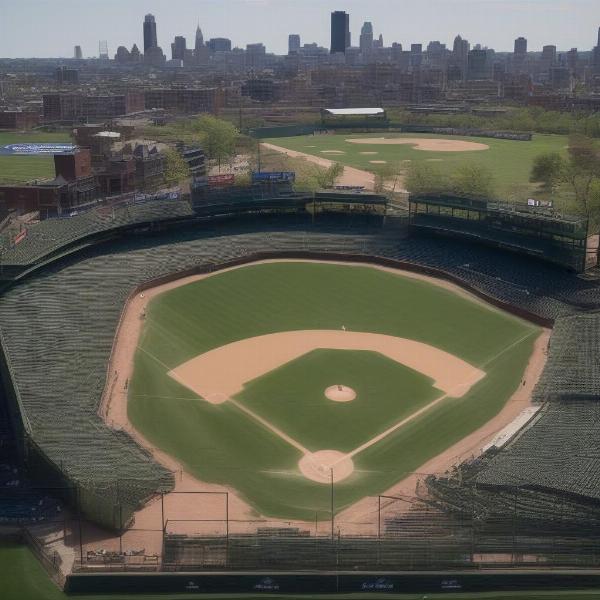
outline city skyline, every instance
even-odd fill
[[[353,45],[358,46],[360,31],[364,21],[372,22],[375,36],[383,35],[387,45],[398,41],[408,48],[412,42],[425,44],[434,39],[450,47],[456,34],[500,52],[512,52],[515,39],[522,36],[528,39],[528,51],[541,51],[544,45],[555,44],[560,52],[576,47],[583,51],[590,50],[596,42],[597,25],[600,21],[600,8],[590,0],[526,0],[502,2],[495,0],[424,0],[416,6],[404,6],[392,0],[374,0],[366,4],[357,0],[306,0],[300,10],[291,0],[229,0],[225,2],[174,0],[169,5],[153,0],[143,3],[118,3],[114,0],[105,0],[91,22],[92,2],[80,3],[70,0],[55,0],[52,4],[23,0],[19,3],[0,0],[0,7],[3,17],[0,27],[0,57],[15,58],[72,57],[75,44],[82,47],[84,57],[98,56],[98,40],[106,40],[111,58],[119,46],[144,45],[141,24],[146,13],[156,17],[158,44],[167,54],[176,35],[186,37],[192,48],[197,24],[201,27],[205,38],[230,37],[234,46],[243,47],[247,44],[263,42],[271,53],[286,54],[289,34],[300,34],[302,44],[314,42],[328,48],[330,44],[330,13],[336,10],[349,12]],[[62,35],[53,38],[46,33],[59,24],[62,19]],[[65,15],[69,15],[71,27],[64,27]],[[432,9],[438,17],[433,22],[429,19]],[[120,18],[115,20],[112,9],[120,11]],[[232,9],[240,18],[230,18]],[[272,15],[276,7],[277,21]],[[32,14],[40,17],[32,20]]]

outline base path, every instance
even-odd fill
[[[374,174],[367,171],[357,169],[352,167],[344,166],[344,170],[342,175],[336,182],[337,185],[350,186],[361,186],[368,190],[373,190],[375,186],[375,178]],[[336,162],[331,160],[313,155],[292,150],[279,146],[268,143],[262,143],[261,146],[267,149],[274,150],[292,158],[300,158],[324,168],[329,168]]]

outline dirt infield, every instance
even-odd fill
[[[460,140],[445,139],[439,138],[382,138],[351,138],[344,140],[349,143],[376,145],[412,145],[416,150],[436,152],[455,152],[478,151],[488,150],[489,146],[483,143]]]
[[[150,299],[170,290],[223,272],[191,276],[153,288],[132,298],[125,307],[115,340],[100,412],[110,426],[126,430],[161,463],[176,475],[174,493],[165,496],[169,509],[183,519],[197,512],[197,498],[180,492],[199,491],[227,492],[229,496],[229,518],[236,521],[236,531],[253,531],[264,524],[286,526],[290,521],[271,521],[256,512],[230,488],[223,485],[206,483],[189,475],[175,459],[153,446],[130,424],[127,413],[127,392],[125,384],[132,376],[133,360],[142,327],[146,306]],[[388,492],[414,495],[418,479],[425,473],[440,473],[467,457],[479,454],[483,445],[517,416],[522,409],[529,405],[532,390],[544,367],[549,333],[546,329],[536,341],[534,350],[526,370],[523,382],[498,415],[479,429],[419,468],[420,475],[410,475],[392,487]],[[355,452],[341,456],[331,454],[311,460],[304,455],[304,463],[299,466],[302,473],[316,482],[331,476],[326,467],[330,462],[337,463],[335,478],[341,477],[346,470],[353,470],[351,456]],[[372,499],[365,498],[340,513],[337,518],[346,533],[364,533],[367,520],[372,527]],[[473,296],[458,286],[430,277],[375,265],[370,265],[374,268],[429,282],[464,296],[492,310],[496,310],[484,301]],[[155,528],[160,519],[160,507],[155,501],[137,512],[135,517],[136,527]],[[465,383],[466,371],[455,370],[448,362],[442,390],[457,393],[456,383]],[[202,500],[202,510],[220,520],[223,514],[223,500],[218,496],[208,496]],[[211,401],[224,401],[233,390],[229,388],[212,388],[207,393],[217,394]],[[352,341],[355,332],[336,331],[332,333]],[[422,357],[424,369],[431,370],[430,361]],[[352,267],[352,263],[330,262]],[[416,355],[406,358],[413,361],[419,359]],[[220,525],[215,524],[214,532],[218,534]],[[289,260],[261,262],[296,262]],[[443,381],[438,373],[433,379]],[[360,340],[360,344],[363,350],[365,340]],[[472,377],[474,368],[469,365]],[[484,372],[477,370],[480,378]],[[444,395],[434,402],[443,400]],[[301,260],[297,262],[316,262]]]
[[[435,387],[452,397],[461,397],[478,381],[485,376],[484,372],[448,353],[422,342],[381,334],[348,331],[344,330],[306,330],[281,332],[240,340],[212,350],[196,357],[169,371],[171,377],[207,401],[219,404],[241,392],[245,384],[315,349],[366,350],[379,353],[433,379]]]

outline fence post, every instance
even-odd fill
[[[378,505],[377,528],[377,565],[380,565],[381,545],[381,496],[379,493],[378,498]]]
[[[333,467],[331,467],[330,470],[331,485],[330,494],[330,500],[331,522],[331,536],[332,542],[334,539],[334,480]]]
[[[226,548],[225,565],[228,569],[229,565],[229,492],[225,492],[226,498]]]
[[[83,551],[82,530],[81,507],[81,493],[80,488],[78,483],[76,486],[76,490],[78,521],[79,536],[80,554],[80,563],[82,569],[83,567]]]

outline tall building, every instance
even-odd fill
[[[374,41],[373,27],[371,22],[364,22],[361,31],[359,45],[361,53],[366,53],[370,52],[373,48],[373,39]]]
[[[143,26],[144,52],[147,52],[148,49],[158,47],[155,17],[151,14],[147,14],[145,17]]]
[[[99,41],[99,58],[102,60],[107,60],[109,59],[108,52],[108,47],[107,42],[106,40],[103,40]]]
[[[172,60],[184,60],[186,54],[187,46],[186,42],[186,38],[182,36],[176,36],[173,43],[171,44],[172,56]]]
[[[452,65],[460,74],[460,78],[464,80],[467,76],[468,57],[470,49],[470,43],[459,35],[457,35],[453,42]]]
[[[74,47],[74,58],[79,60],[83,59],[81,46],[78,45]]]
[[[514,40],[514,56],[523,56],[527,54],[527,39],[523,37],[520,37]]]
[[[421,66],[422,62],[422,44],[411,44],[410,55],[410,63],[411,67],[417,67]]]
[[[231,52],[231,40],[227,38],[212,38],[206,43],[211,52]]]
[[[131,62],[138,63],[141,61],[141,54],[136,44],[134,43],[130,52],[130,56]]]
[[[556,46],[552,45],[547,45],[542,47],[542,60],[552,65],[556,63],[557,54],[557,50]]]
[[[467,78],[470,80],[480,80],[487,79],[489,75],[488,68],[488,51],[477,46],[468,52],[468,71]]]
[[[301,44],[301,40],[300,35],[296,34],[290,34],[288,38],[288,54],[298,54],[300,50]]]
[[[196,53],[200,51],[200,49],[204,47],[204,43],[203,34],[199,24],[198,24],[195,36],[195,43],[194,48]]]
[[[349,14],[343,11],[335,11],[331,13],[331,45],[330,50],[331,54],[338,53],[345,53],[345,51],[351,44],[349,21]]]

